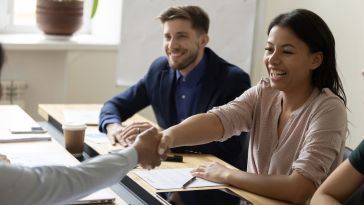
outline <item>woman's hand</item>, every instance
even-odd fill
[[[230,168],[224,167],[226,166],[219,164],[221,163],[214,162],[214,163],[203,165],[202,165],[195,169],[191,171],[192,175],[198,177],[211,181],[215,182],[220,183],[228,184],[228,177],[229,175],[232,170]]]

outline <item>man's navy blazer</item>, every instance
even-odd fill
[[[147,106],[151,105],[159,126],[164,129],[177,124],[175,102],[175,92],[174,88],[176,79],[174,70],[170,68],[166,57],[158,57],[151,65],[146,75],[134,85],[129,88],[125,91],[115,96],[104,104],[100,114],[100,131],[106,133],[105,122],[112,118],[116,118],[122,122]],[[216,106],[225,104],[239,96],[251,86],[249,75],[239,68],[227,62],[218,56],[210,48],[205,48],[205,52],[208,60],[206,72],[203,77],[202,82],[201,93],[198,97],[197,106],[193,114],[204,113]],[[174,148],[173,152],[195,152],[212,154],[229,163],[242,169],[246,168],[246,153],[242,153],[242,145],[246,143],[246,137],[235,136],[224,142],[212,142],[207,144],[187,147]]]

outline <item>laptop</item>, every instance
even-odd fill
[[[70,204],[98,204],[111,203],[115,201],[115,195],[111,193],[111,190],[107,189],[102,189],[87,196],[76,201]]]

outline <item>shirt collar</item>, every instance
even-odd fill
[[[189,73],[187,75],[184,79],[185,79],[185,82],[187,82],[191,84],[197,84],[202,78],[205,72],[207,65],[207,56],[205,53],[203,57],[201,60],[193,70]],[[178,81],[183,78],[183,77],[179,70],[176,70],[175,73],[177,81]]]

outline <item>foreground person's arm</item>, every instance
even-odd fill
[[[160,141],[156,134],[157,129],[150,129],[145,132],[154,133],[154,137],[138,137],[133,146],[116,153],[96,157],[80,164],[74,167],[56,166],[44,166],[31,168],[27,167],[9,165],[4,163],[0,163],[0,193],[1,203],[6,204],[62,204],[69,203],[102,188],[107,187],[116,183],[129,171],[135,167],[138,163],[147,168],[152,168],[160,164],[160,158],[156,149]]]

